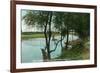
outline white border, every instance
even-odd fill
[[[33,68],[46,67],[61,66],[68,66],[79,65],[83,65],[94,64],[94,38],[93,40],[94,36],[94,9],[90,9],[80,8],[76,8],[62,7],[57,7],[43,6],[28,5],[16,5],[16,67],[17,69],[28,68]],[[20,39],[21,35],[21,31],[20,33],[21,27],[21,15],[20,13],[21,9],[36,10],[40,10],[51,11],[55,11],[70,12],[77,12],[86,13],[90,13],[90,60],[85,60],[71,61],[62,61],[58,62],[60,61],[54,62],[47,62],[33,63],[21,63],[21,55],[20,57],[21,53],[20,54],[21,50],[20,52],[21,41],[21,37]]]

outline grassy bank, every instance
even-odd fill
[[[89,44],[89,40],[84,40],[83,46],[79,45],[75,45],[70,49],[66,49],[66,48],[63,50],[61,55],[54,59],[70,60],[85,60],[90,58],[90,52],[89,47],[90,49]]]
[[[42,32],[24,32],[21,34],[21,38],[22,40],[25,39],[38,38],[45,38],[44,33]],[[60,34],[57,32],[53,32],[52,35],[56,35],[55,36]]]
[[[33,34],[29,35],[31,34],[27,35],[23,35],[22,33],[21,37],[22,39],[26,39],[37,38],[44,38],[44,34],[38,34],[40,33],[37,34]]]
[[[63,52],[62,55],[61,55],[55,59],[61,59],[64,60],[62,59],[73,60],[80,60],[89,59],[89,50],[87,49],[79,49],[75,48],[75,49],[68,50]]]

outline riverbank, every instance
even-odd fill
[[[87,49],[79,49],[75,48],[75,49],[68,50],[63,52],[62,55],[61,55],[55,59],[61,59],[64,60],[62,59],[66,60],[64,59],[71,60],[82,60],[89,59],[89,50]]]
[[[38,38],[44,38],[44,34],[37,33],[39,34],[35,33],[37,34],[31,34],[27,35],[23,34],[21,36],[22,40],[25,39]]]
[[[43,32],[23,32],[21,35],[21,39],[24,40],[22,39],[26,39],[39,38],[45,38],[45,37]],[[57,36],[55,35],[61,35],[57,32],[52,32],[52,36],[53,35]]]
[[[90,49],[89,44],[90,46],[89,41],[90,40],[84,40],[83,45],[82,46],[78,45],[74,45],[71,49],[67,49],[61,52],[63,53],[54,59],[58,59],[59,61],[59,59],[66,60],[64,59],[69,60],[85,60],[90,58],[90,52],[89,47]],[[77,41],[76,40],[76,42],[77,42]]]

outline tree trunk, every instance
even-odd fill
[[[73,42],[74,31],[72,28],[72,40]]]
[[[49,19],[49,11],[47,15],[47,20],[44,26],[44,36],[45,36],[45,44],[47,45],[45,46],[45,51],[46,53],[43,53],[43,50],[42,51],[43,56],[45,56],[43,57],[45,59],[44,57],[47,56],[48,60],[50,59],[50,53],[49,52],[51,50],[49,49],[49,44],[48,44],[48,33],[47,32],[48,19]],[[45,55],[44,55],[45,54]],[[44,60],[45,61],[45,60]]]
[[[48,53],[43,53],[43,49],[42,51],[43,59],[45,62],[44,58],[45,60],[44,56],[47,55],[48,60],[49,59],[49,55],[48,51],[49,51],[48,47],[48,43],[47,30],[47,22],[44,28],[45,41],[46,46],[45,47],[45,52],[46,52]]]
[[[44,29],[45,41],[46,45],[45,50],[42,50],[42,55],[44,56],[43,59],[46,59],[46,55],[49,61],[51,58],[50,51],[50,47],[51,35],[52,34],[51,31],[51,24],[52,16],[52,12],[48,12],[47,16],[47,20],[45,24]],[[47,30],[47,28],[48,28],[48,29]]]
[[[60,42],[62,50],[63,48],[62,41],[63,37],[62,39],[62,32],[61,35],[61,41]]]
[[[47,50],[48,54],[48,58],[51,59],[50,51],[50,47],[51,35],[52,35],[51,30],[51,26],[52,16],[52,12],[50,12],[49,15],[49,20],[48,25],[49,25],[48,38],[48,52]]]
[[[69,30],[67,26],[67,34],[66,45],[66,49],[68,49],[69,37]]]
[[[48,61],[48,58],[47,53],[45,49],[41,49],[42,53],[43,59],[44,62]]]

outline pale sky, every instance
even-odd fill
[[[21,25],[22,29],[21,27],[23,33],[24,32],[33,32],[31,31],[36,32],[39,31],[37,32],[42,32],[44,30],[40,29],[39,29],[35,27],[29,26],[25,24],[25,23],[23,19],[21,23],[22,27]],[[21,15],[22,17],[26,14],[28,10],[21,10]],[[52,30],[56,30],[52,27],[54,26],[51,26]]]
[[[23,19],[21,23],[22,27],[22,32],[33,32],[31,31],[37,32],[35,31],[40,31],[42,30],[35,28],[37,27],[27,26],[24,21]],[[21,10],[21,15],[22,17],[26,14],[28,10]]]

